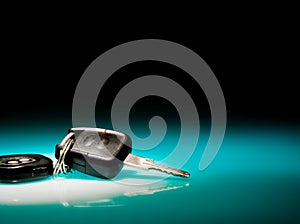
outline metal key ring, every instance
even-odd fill
[[[71,132],[67,134],[59,145],[61,149],[60,152],[60,154],[57,162],[54,167],[54,173],[53,171],[54,176],[57,176],[61,172],[65,174],[67,173],[68,169],[66,171],[65,167],[64,160],[67,153],[71,147],[72,143],[74,142],[72,138],[74,136],[74,132]]]

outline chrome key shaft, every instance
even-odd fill
[[[138,156],[132,154],[128,154],[128,155],[124,161],[124,164],[138,168],[146,170],[152,169],[161,171],[176,176],[184,177],[188,178],[190,175],[188,172],[181,170],[158,164],[155,163],[154,160]]]

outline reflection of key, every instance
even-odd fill
[[[122,168],[124,164],[147,170],[154,169],[177,176],[186,177],[191,176],[188,172],[157,164],[151,159],[141,157],[131,154],[132,149],[131,146],[131,139],[126,135],[117,131],[95,128],[72,128],[60,144],[56,146],[56,151],[55,155],[58,160],[54,174],[56,175],[65,164],[72,168],[93,176],[110,179],[116,176]]]

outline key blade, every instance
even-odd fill
[[[151,169],[158,170],[166,173],[171,174],[175,176],[185,177],[186,178],[190,177],[190,173],[189,173],[185,171],[181,170],[166,166],[159,164],[154,163],[148,168]]]
[[[131,154],[129,154],[126,158],[124,162],[124,164],[138,168],[146,170],[152,169],[167,173],[176,176],[184,177],[186,178],[190,177],[190,174],[188,172],[170,167],[155,163],[154,160],[138,156]]]
[[[124,161],[123,163],[127,165],[141,169],[148,170],[149,168],[149,167],[144,165],[144,164],[146,161],[147,160],[151,160],[143,157],[142,157],[131,154],[128,154],[128,155]]]

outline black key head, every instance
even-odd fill
[[[123,167],[123,162],[128,155],[132,151],[131,144],[131,139],[127,135],[120,132],[110,130],[95,128],[73,128],[68,131],[74,133],[74,143],[65,158],[65,163],[72,168],[87,174],[98,177],[108,179],[115,177],[120,171]],[[56,158],[59,159],[60,150],[62,149],[60,145],[56,145]]]

